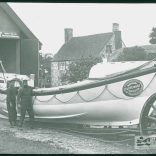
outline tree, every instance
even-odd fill
[[[147,55],[146,57],[146,51],[141,47],[136,46],[134,47],[128,48],[124,48],[122,53],[119,54],[116,60],[117,61],[141,61],[146,60]]]
[[[149,42],[152,44],[156,44],[156,27],[154,27],[153,26],[152,31],[149,36],[150,38]]]
[[[39,73],[40,85],[41,87],[45,86],[43,87],[50,87],[51,85],[51,67],[52,55],[46,54],[43,55],[42,53],[39,54],[40,68]]]
[[[90,56],[87,58],[81,57],[81,59],[73,62],[69,65],[69,68],[64,75],[61,76],[61,80],[62,82],[75,83],[78,81],[81,81],[87,78],[88,78],[89,72],[92,66],[100,62],[102,62],[102,59],[100,58],[95,58],[91,56]]]

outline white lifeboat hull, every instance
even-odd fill
[[[135,125],[139,123],[139,119],[141,111],[145,102],[155,91],[156,82],[155,73],[151,73],[146,75],[145,75],[110,84],[88,89],[78,91],[74,91],[67,93],[51,95],[37,96],[33,96],[33,107],[35,115],[35,118],[41,120],[41,121],[56,122],[84,124],[99,125],[118,125],[116,126],[125,125]],[[6,105],[6,100],[5,102],[6,95],[0,94],[1,98],[0,103],[1,113],[4,114],[7,112]],[[87,84],[91,82],[96,80],[85,80],[85,81],[70,85],[64,86],[59,87],[62,88],[68,88],[68,86],[71,88],[75,86],[80,86],[83,84]],[[41,90],[44,91],[44,89]]]

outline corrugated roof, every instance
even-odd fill
[[[110,33],[106,33],[91,35],[88,36],[74,37],[69,41],[62,46],[58,52],[54,57],[54,61],[71,60],[80,59],[82,57],[86,58],[90,56],[97,57],[98,57],[100,53],[109,41],[111,38],[113,34],[111,31]]]

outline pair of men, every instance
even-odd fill
[[[16,94],[17,96],[17,105],[19,106],[21,115],[19,123],[19,127],[22,127],[25,117],[26,111],[27,111],[30,118],[31,126],[32,126],[34,119],[33,107],[32,100],[32,87],[28,86],[27,80],[23,80],[23,86],[18,90],[14,87],[14,83],[12,82],[9,83],[9,86],[7,90],[7,106],[9,117],[9,121],[11,126],[15,126],[16,124],[17,115],[16,108]]]

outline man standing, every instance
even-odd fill
[[[17,88],[14,87],[14,82],[12,81],[9,82],[8,80],[7,87],[7,100],[6,98],[7,104],[8,116],[11,127],[12,127],[16,125],[17,115],[16,106],[16,102]]]
[[[28,84],[27,80],[23,80],[23,84],[22,88],[19,89],[17,97],[17,101],[19,106],[20,106],[21,110],[21,115],[19,125],[20,128],[21,126],[22,128],[23,124],[25,117],[25,115],[27,110],[30,119],[31,127],[33,126],[34,116],[33,108],[32,97],[32,87],[28,86]]]

